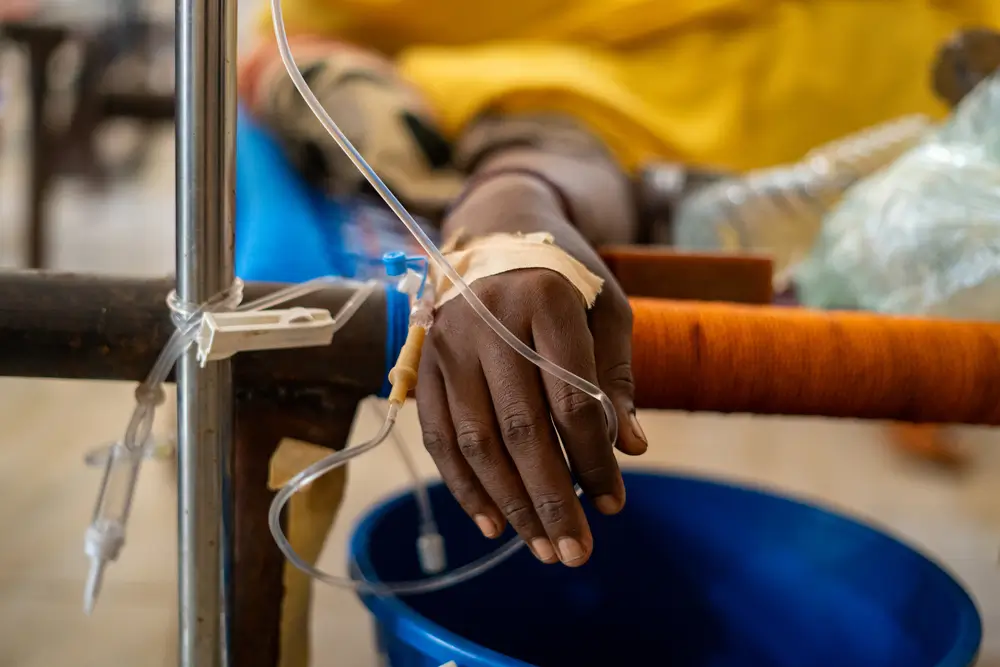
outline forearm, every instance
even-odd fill
[[[501,118],[492,117],[483,120],[460,140],[456,152],[457,161],[471,174],[467,187],[471,191],[497,178],[518,175],[536,180],[538,185],[548,187],[581,237],[593,246],[636,242],[637,224],[632,183],[599,141],[567,119],[542,117]],[[483,225],[497,225],[492,216],[486,216]],[[465,231],[470,234],[489,233],[490,229]],[[451,234],[446,220],[445,234]],[[526,228],[511,231],[533,231]],[[531,224],[526,219],[519,224]],[[521,196],[530,196],[525,190]]]
[[[605,290],[616,293],[620,291],[611,273],[593,246],[567,218],[563,201],[550,186],[536,178],[520,173],[501,173],[475,185],[445,219],[442,231],[445,239],[466,239],[495,234],[512,234],[542,232],[550,234],[556,245],[584,264],[588,269],[605,280]]]

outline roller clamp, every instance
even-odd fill
[[[229,358],[239,352],[325,346],[331,343],[335,330],[335,323],[329,311],[323,309],[298,307],[294,308],[246,312],[205,313],[203,317],[197,339],[199,362],[203,368],[207,362]]]

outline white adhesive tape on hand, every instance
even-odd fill
[[[592,307],[603,286],[603,279],[593,273],[577,260],[556,245],[551,234],[541,232],[526,234],[495,234],[464,241],[459,236],[443,248],[443,254],[470,286],[477,280],[511,271],[525,269],[547,269],[557,272],[569,281],[577,290],[585,307]],[[460,290],[454,286],[448,278],[432,267],[430,274],[437,296],[436,307],[440,307],[460,294]]]

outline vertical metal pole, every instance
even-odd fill
[[[179,296],[188,303],[200,303],[230,286],[234,278],[233,242],[235,123],[236,0],[177,0],[176,97],[177,203],[176,270]],[[233,531],[231,471],[233,432],[233,399],[230,363],[216,361],[200,370],[192,349],[179,363],[177,371],[178,395],[179,491],[179,568],[180,664],[184,667],[225,667],[230,661],[228,629],[231,599],[231,554]]]

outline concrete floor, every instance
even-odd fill
[[[0,379],[0,483],[5,499],[0,510],[0,596],[0,666],[49,667],[55,665],[156,667],[176,664],[174,491],[166,464],[150,462],[144,470],[125,554],[109,573],[95,616],[87,618],[79,611],[86,565],[81,546],[100,472],[83,466],[82,459],[87,450],[120,434],[130,409],[131,387],[122,385]],[[976,459],[976,467],[959,479],[901,460],[886,450],[878,426],[851,423],[647,413],[642,416],[653,446],[641,466],[690,471],[761,484],[833,505],[849,513],[881,522],[948,565],[976,595],[985,617],[987,634],[981,666],[1000,667],[1000,574],[996,565],[1000,534],[1000,509],[994,487],[1000,468],[996,434],[970,430],[963,434]],[[317,666],[368,667],[376,664],[367,614],[349,593],[320,586],[315,599],[314,643]],[[342,571],[347,534],[359,515],[375,500],[406,486],[405,472],[389,446],[354,462],[345,509],[321,561],[325,568]],[[434,469],[420,447],[413,408],[404,412],[401,430],[428,478]],[[376,429],[370,408],[362,413],[355,431],[362,436]]]
[[[125,554],[110,572],[94,617],[84,617],[80,608],[86,564],[81,548],[100,474],[82,464],[87,450],[119,436],[129,413],[132,387],[126,385],[0,379],[0,489],[0,667],[51,667],[55,665],[145,667],[175,664],[175,496],[166,464],[152,462],[144,470]],[[975,593],[985,617],[986,637],[981,666],[1000,667],[1000,494],[988,491],[1000,476],[1000,438],[985,430],[963,430],[960,435],[972,452],[975,464],[964,476],[946,474],[900,459],[886,448],[880,426],[860,423],[643,413],[651,452],[638,465],[703,473],[758,483],[835,505],[847,513],[879,521],[946,563]],[[76,183],[62,183],[53,206],[55,267],[67,270],[136,275],[167,274],[172,268],[172,148],[169,131],[158,139],[155,160],[130,182],[97,194]],[[367,614],[350,594],[320,587],[315,598],[315,664],[366,667],[376,664]],[[322,559],[325,568],[342,568],[346,536],[358,515],[378,498],[405,485],[404,471],[389,447],[355,462],[345,510]],[[15,95],[0,121],[7,134],[0,160],[0,266],[17,267],[23,242],[21,184],[25,164],[17,130],[21,116]],[[426,475],[433,476],[433,466],[421,449],[413,407],[403,414],[402,431]],[[0,69],[0,82],[17,82],[20,73],[17,59],[7,59]],[[355,429],[361,436],[375,430],[374,417],[366,410]]]

